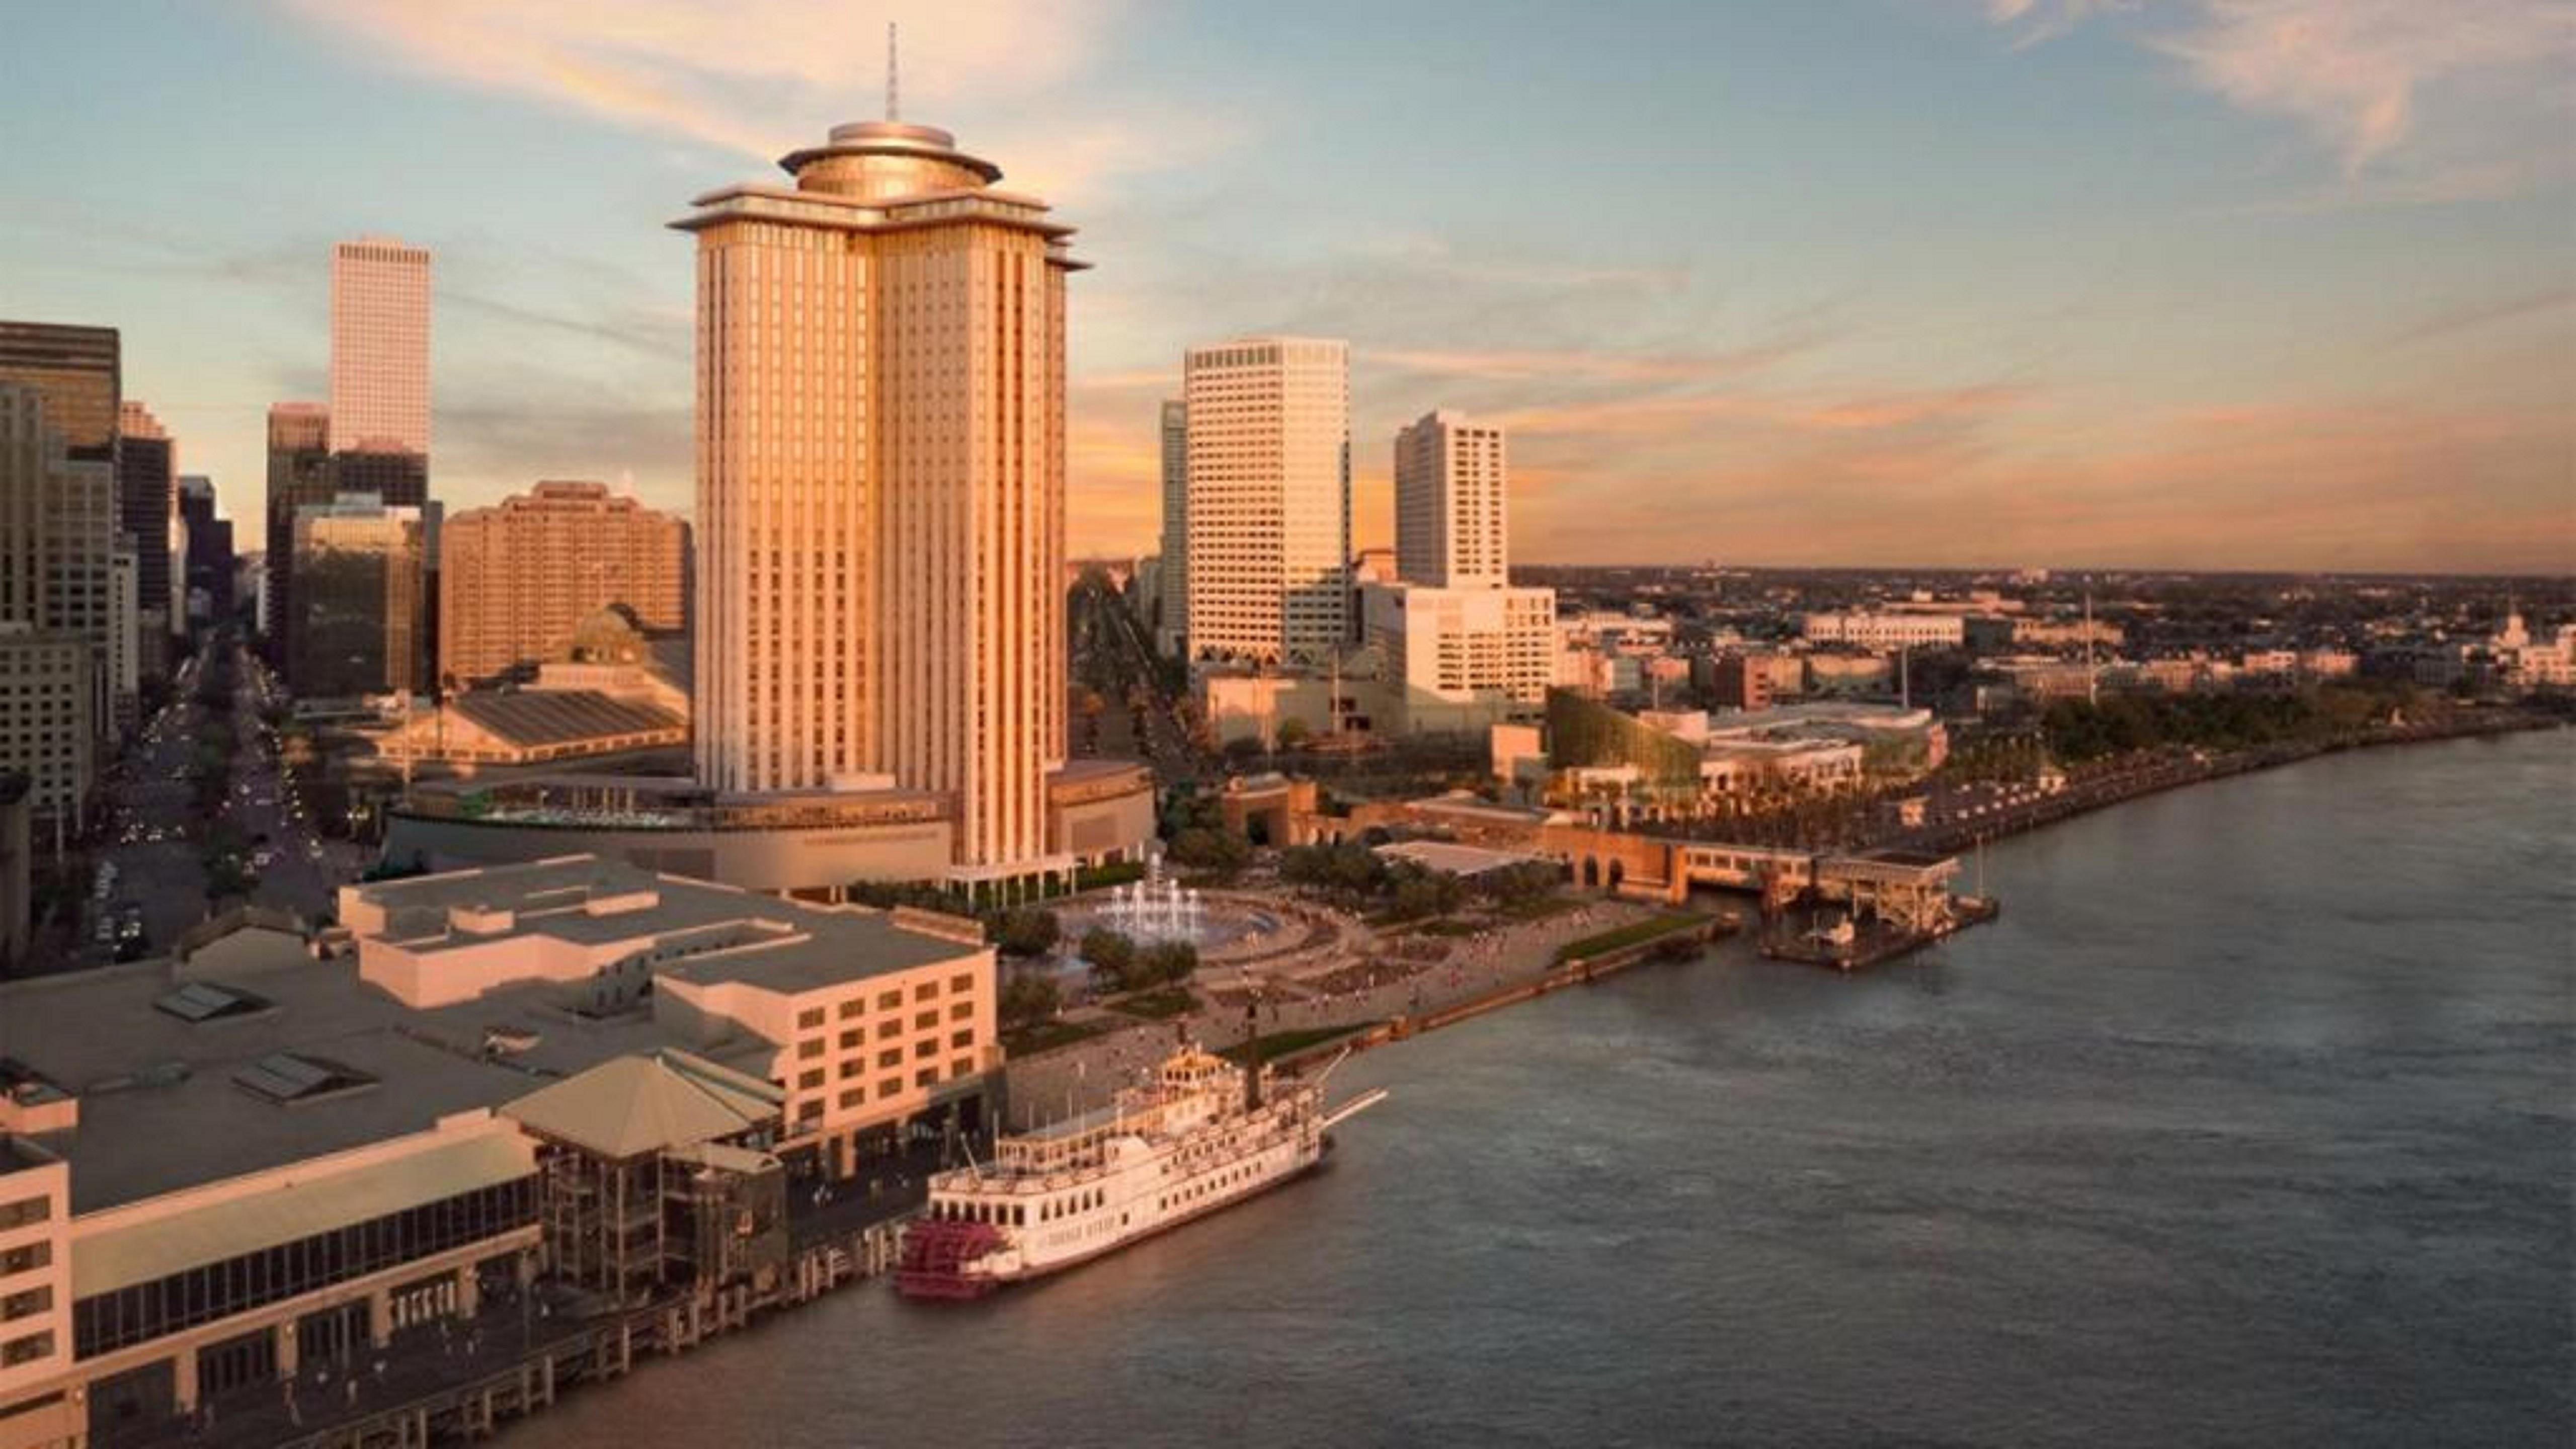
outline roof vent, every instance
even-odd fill
[[[155,999],[153,1004],[156,1009],[191,1024],[252,1015],[273,1009],[273,1003],[261,996],[211,982],[192,982]]]
[[[267,1055],[234,1076],[234,1083],[255,1096],[280,1105],[300,1105],[374,1087],[379,1083],[377,1077],[342,1063],[302,1054],[281,1052]]]

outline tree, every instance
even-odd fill
[[[1053,911],[1037,907],[1024,907],[1005,912],[994,922],[993,937],[1001,954],[1024,958],[1043,955],[1054,948],[1061,939],[1061,924]]]
[[[1013,971],[1006,974],[999,997],[999,1014],[1006,1028],[1030,1025],[1052,1018],[1060,1006],[1060,992],[1055,978],[1046,971]]]
[[[1133,985],[1139,988],[1180,985],[1192,978],[1199,964],[1196,946],[1186,941],[1160,941],[1144,947],[1138,954],[1132,970]]]
[[[1313,732],[1303,719],[1293,717],[1281,723],[1276,732],[1277,747],[1282,750],[1294,750],[1309,742]]]
[[[1192,826],[1182,830],[1172,838],[1169,853],[1172,860],[1183,866],[1211,871],[1229,877],[1250,863],[1253,853],[1251,842],[1240,834],[1221,828]]]
[[[1409,862],[1401,862],[1390,870],[1391,884],[1389,914],[1398,920],[1412,920],[1449,914],[1462,904],[1465,892],[1462,881],[1454,874],[1431,870]]]
[[[1136,945],[1128,936],[1105,927],[1095,926],[1084,933],[1078,952],[1104,986],[1113,990],[1125,989],[1131,984],[1136,958]]]

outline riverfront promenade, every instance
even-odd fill
[[[1117,1086],[1135,1083],[1167,1054],[1183,1032],[1213,1050],[1234,1046],[1245,1039],[1247,1002],[1256,1006],[1260,1034],[1362,1026],[1401,1017],[1433,1015],[1540,980],[1553,970],[1562,945],[1659,915],[1657,907],[1612,899],[1569,899],[1568,909],[1537,920],[1500,925],[1471,936],[1380,936],[1377,943],[1389,951],[1367,963],[1337,964],[1319,976],[1310,962],[1275,963],[1262,973],[1209,973],[1194,984],[1202,1009],[1168,1019],[1135,1019],[1109,1008],[1083,1008],[1074,1019],[1107,1026],[1100,1034],[1008,1062],[1010,1124],[1019,1129],[1107,1104]],[[1438,960],[1410,961],[1393,956],[1411,941],[1447,948]]]

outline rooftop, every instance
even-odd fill
[[[656,974],[699,984],[744,983],[787,995],[976,956],[983,948],[903,925],[892,915],[860,907],[813,905],[676,876],[658,875],[623,862],[592,856],[573,856],[356,887],[358,897],[385,913],[381,938],[417,955],[488,946],[498,939],[550,938],[593,947],[632,942],[684,947],[688,954],[655,963]]]
[[[764,1080],[727,1070],[685,1052],[669,1051],[612,1060],[570,1079],[548,1086],[510,1105],[505,1114],[542,1135],[615,1160],[692,1146],[746,1132],[778,1117],[784,1095]]]
[[[190,1020],[156,1004],[184,984],[167,961],[149,961],[0,985],[0,1051],[80,1097],[80,1129],[58,1149],[71,1161],[73,1210],[87,1212],[428,1129],[445,1115],[500,1105],[613,1058],[663,1047],[672,1037],[645,1009],[598,1018],[570,1009],[576,992],[539,982],[509,986],[456,1006],[416,1012],[358,977],[356,961],[301,960],[200,984],[254,993],[269,1009]],[[256,1094],[240,1080],[268,1081],[265,1060],[282,1055],[329,1064],[349,1085],[286,1101]],[[726,1066],[765,1077],[775,1048],[746,1031],[692,1047]]]
[[[454,696],[448,705],[457,715],[509,745],[521,748],[539,748],[598,739],[661,732],[684,732],[688,722],[676,713],[644,703],[619,699],[591,689],[565,690],[471,691]]]

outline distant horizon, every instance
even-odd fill
[[[776,176],[774,158],[882,107],[882,23],[904,21],[906,117],[945,128],[1075,227],[1067,426],[1074,548],[1116,554],[1150,547],[1157,506],[1157,413],[1189,345],[1266,332],[1350,340],[1357,541],[1385,542],[1393,430],[1434,407],[1496,421],[1512,432],[1516,548],[1605,563],[1684,538],[1691,554],[1918,556],[2067,553],[2182,560],[2182,570],[2548,576],[2576,573],[2576,148],[2567,147],[2576,20],[2543,0],[2278,0],[2265,8],[2196,0],[2127,9],[2073,0],[1861,0],[1820,8],[1638,3],[1614,26],[1572,7],[1505,12],[1456,0],[1271,12],[1105,0],[992,0],[988,3],[631,0],[611,26],[583,7],[305,0],[179,8],[107,0],[20,16],[27,74],[0,99],[14,225],[0,233],[0,316],[117,327],[130,397],[154,408],[237,524],[261,516],[266,407],[327,393],[329,246],[362,233],[398,236],[434,253],[432,493],[451,508],[481,507],[546,477],[602,479],[685,516],[692,498],[693,267],[670,223],[698,193]]]

